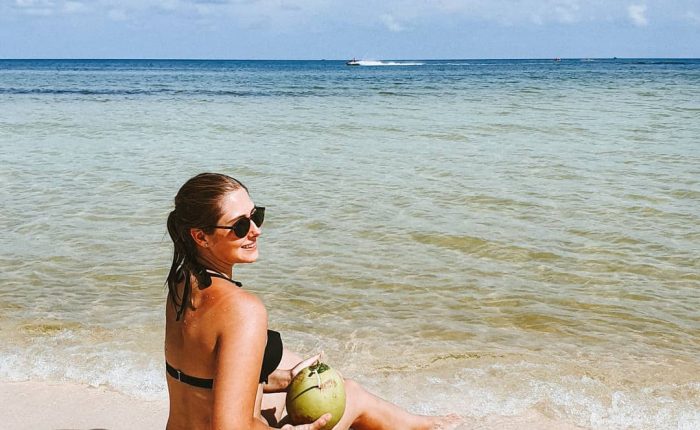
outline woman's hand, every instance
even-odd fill
[[[321,417],[313,423],[295,426],[288,424],[283,426],[281,430],[319,430],[329,422],[332,417],[330,413],[326,413]]]
[[[323,354],[323,350],[322,352],[304,360],[300,362],[291,370],[292,378],[293,378],[300,372],[305,368],[310,366],[320,361]]]
[[[291,369],[277,369],[268,376],[268,383],[263,385],[263,391],[266,393],[277,393],[286,391],[293,378],[302,370],[320,360],[322,356],[323,352],[315,355],[300,362]]]

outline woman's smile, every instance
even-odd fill
[[[251,244],[241,246],[242,249],[251,250],[255,250],[257,246],[256,242],[249,243]]]

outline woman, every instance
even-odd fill
[[[258,257],[257,243],[264,218],[264,208],[255,206],[245,186],[233,178],[222,174],[204,173],[187,180],[175,198],[175,208],[168,217],[168,230],[174,245],[173,261],[167,280],[169,291],[166,308],[165,353],[170,406],[167,430],[226,429],[260,429],[275,428],[305,430],[319,430],[332,418],[327,414],[310,424],[295,426],[284,424],[284,410],[285,390],[295,373],[317,360],[318,356],[304,360],[283,348],[279,334],[267,329],[267,313],[260,299],[231,278],[234,265],[255,262]],[[458,417],[429,417],[413,415],[370,394],[352,380],[346,380],[346,411],[334,430],[359,429],[421,429],[454,428],[458,423]]]

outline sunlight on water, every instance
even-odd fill
[[[364,381],[372,390],[415,411],[435,413],[455,411],[474,417],[517,414],[530,409],[588,428],[690,429],[700,427],[700,161],[697,89],[699,62],[659,65],[628,62],[427,62],[418,67],[349,68],[332,62],[88,62],[44,63],[0,62],[1,226],[6,236],[0,251],[0,380],[67,380],[111,387],[140,397],[164,397],[162,354],[164,280],[171,252],[164,221],[180,184],[199,171],[222,171],[241,179],[268,211],[258,264],[236,268],[236,277],[261,296],[269,309],[270,325],[282,332],[287,346],[307,354],[321,349],[344,374]]]

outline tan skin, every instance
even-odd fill
[[[241,430],[279,428],[287,430],[317,430],[323,427],[331,417],[327,414],[314,423],[296,426],[285,424],[284,401],[286,387],[297,372],[317,360],[318,355],[303,361],[298,355],[285,349],[282,360],[277,370],[270,375],[268,384],[259,384],[259,378],[267,336],[267,312],[260,299],[245,289],[232,287],[231,283],[223,279],[213,277],[211,287],[199,289],[194,281],[189,306],[179,321],[175,321],[175,311],[169,300],[166,306],[165,358],[173,366],[192,376],[215,379],[213,389],[198,388],[167,377],[170,402],[170,411],[167,426],[167,430]],[[391,429],[453,429],[460,423],[459,417],[428,417],[414,415],[365,391],[358,383],[346,379],[346,411],[334,430]],[[232,275],[234,264],[253,263],[258,259],[257,241],[262,232],[253,222],[246,238],[238,238],[231,230],[215,229],[210,235],[195,227],[189,231],[197,246],[199,258],[204,266],[228,276]],[[232,225],[238,218],[249,217],[254,205],[244,188],[225,194],[220,203],[222,216],[216,225]],[[183,285],[179,285],[178,294],[182,294]]]

